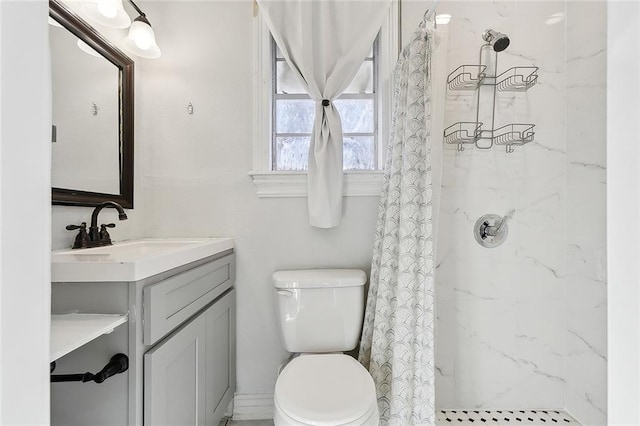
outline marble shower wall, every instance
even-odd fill
[[[462,64],[477,64],[482,32],[488,27],[508,34],[511,40],[509,48],[498,55],[498,73],[512,66],[539,66],[539,84],[524,93],[498,93],[494,128],[510,123],[531,123],[536,125],[536,140],[508,155],[503,146],[484,151],[469,147],[463,152],[457,152],[454,146],[445,146],[441,220],[439,228],[437,290],[438,329],[436,355],[437,378],[436,393],[438,408],[564,408],[566,404],[567,372],[567,322],[566,251],[568,230],[565,220],[567,197],[565,182],[567,170],[567,102],[566,21],[550,25],[544,23],[552,15],[566,12],[564,2],[442,2],[438,12],[452,14],[452,21],[442,32],[442,42],[448,45],[447,59],[449,72]],[[509,227],[509,237],[502,246],[492,249],[483,248],[474,241],[472,230],[477,219],[486,213],[504,214],[514,207],[516,211]],[[456,92],[448,91],[445,108],[445,127],[457,121],[475,121],[476,92]]]
[[[607,11],[605,2],[568,2],[567,7],[567,73],[568,85],[566,181],[567,265],[566,283],[567,289],[567,410],[586,425],[606,425],[607,351],[606,211],[606,34]]]
[[[442,54],[434,56],[434,61],[446,61],[449,72],[464,64],[477,64],[482,32],[488,27],[508,34],[512,44],[498,56],[498,73],[512,66],[539,66],[539,84],[524,93],[498,93],[494,129],[506,123],[535,123],[536,140],[508,155],[500,146],[487,151],[469,147],[463,152],[457,152],[454,146],[445,146],[443,185],[438,242],[437,304],[438,314],[436,399],[438,408],[565,408],[585,424],[604,424],[606,419],[606,340],[605,117],[606,7],[604,2],[498,2],[443,2],[437,11],[454,16],[449,24],[440,27]],[[485,213],[503,214],[515,208],[506,243],[495,249],[481,248],[471,234],[475,221]],[[446,92],[444,127],[459,121],[475,121],[476,92]],[[435,75],[435,84],[445,84],[443,77]],[[415,4],[412,13],[420,14]],[[555,24],[548,19],[557,16]]]

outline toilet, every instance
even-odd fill
[[[357,345],[363,321],[365,272],[353,269],[315,269],[278,271],[273,274],[276,296],[278,323],[285,349],[293,354],[299,354],[284,366],[277,379],[274,394],[274,425],[313,426],[374,426],[380,423],[374,382],[368,371],[354,358],[341,352],[354,349]]]

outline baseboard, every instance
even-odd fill
[[[266,394],[241,394],[237,393],[234,395],[233,414],[233,420],[251,420],[272,419],[274,406],[272,393]]]

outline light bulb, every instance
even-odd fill
[[[135,40],[135,44],[141,49],[144,50],[148,50],[152,44],[150,39],[149,38],[149,37],[140,36]]]
[[[107,18],[114,18],[117,14],[118,10],[118,6],[116,1],[112,0],[98,0],[97,8],[100,13]]]
[[[109,28],[123,29],[129,27],[131,20],[123,7],[122,0],[93,0],[95,1],[83,2],[82,9],[83,13],[92,21]]]
[[[143,50],[149,49],[153,42],[154,37],[151,31],[151,27],[142,22],[137,22],[133,23],[131,27],[129,36],[133,41],[137,47]]]
[[[147,19],[143,16],[140,16],[135,19],[131,26],[127,37],[125,38],[124,43],[125,48],[130,52],[138,56],[151,59],[158,58],[161,54],[159,47],[157,45],[154,32]]]

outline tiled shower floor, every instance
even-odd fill
[[[565,412],[557,410],[538,409],[534,410],[441,410],[437,412],[437,425],[498,425],[502,426],[525,425],[569,425],[574,426],[581,425],[577,421]]]
[[[538,410],[462,410],[441,410],[437,412],[436,426],[461,425],[489,425],[493,426],[534,425],[560,425],[577,426],[581,424],[563,411],[542,409]],[[219,426],[265,426],[274,425],[272,420],[235,421],[228,419],[224,419]]]

